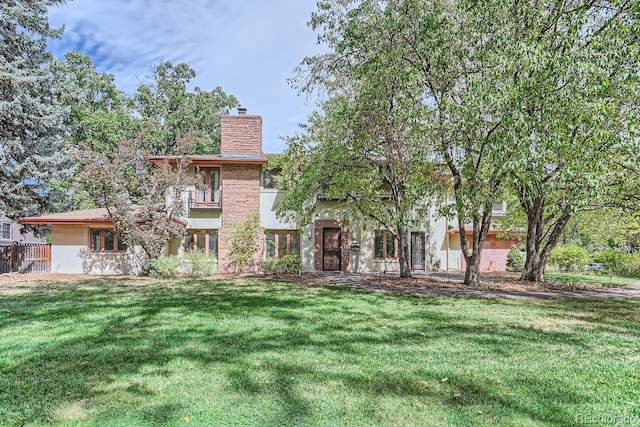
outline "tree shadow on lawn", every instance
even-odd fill
[[[196,363],[196,367],[216,367],[225,373],[229,393],[272,397],[281,403],[284,419],[301,424],[314,418],[314,400],[299,393],[300,386],[334,383],[374,405],[379,397],[424,398],[452,407],[461,423],[473,421],[476,413],[459,409],[480,406],[495,406],[536,421],[567,425],[576,423],[568,407],[595,401],[591,395],[560,379],[525,373],[505,379],[499,388],[491,381],[491,372],[467,377],[450,367],[429,362],[430,346],[454,337],[457,344],[471,346],[470,356],[499,360],[529,353],[532,343],[589,347],[588,339],[569,333],[539,331],[516,325],[484,324],[476,318],[460,319],[454,311],[446,313],[448,299],[378,294],[331,287],[314,288],[312,294],[293,285],[195,281],[183,281],[130,288],[123,282],[86,290],[91,282],[67,286],[55,293],[0,298],[1,330],[34,328],[51,337],[47,342],[34,345],[25,337],[28,353],[0,363],[0,424],[21,424],[54,420],[58,409],[81,401],[88,402],[94,418],[105,421],[122,416],[122,411],[137,420],[157,424],[181,419],[186,403],[178,401],[150,404],[151,400],[163,400],[163,390],[145,387],[130,380],[151,374],[168,378],[180,374],[180,362]],[[604,330],[624,328],[637,332],[637,318],[626,311],[623,301],[598,304],[565,301],[539,305],[553,316],[586,310],[605,323]],[[511,397],[501,394],[500,388],[521,390],[523,380],[528,395]],[[74,333],[64,330],[57,336],[51,330],[62,324],[78,328]],[[273,379],[268,385],[254,379],[258,369]],[[354,372],[347,364],[367,364],[367,372]],[[394,358],[407,354],[402,369],[395,369]],[[473,301],[490,309],[497,302]],[[503,301],[526,309],[527,302]],[[139,403],[139,408],[133,410],[129,399]],[[621,311],[622,320],[616,320],[616,311]],[[260,367],[251,364],[260,359]],[[105,409],[98,402],[108,402]]]

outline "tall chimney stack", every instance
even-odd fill
[[[247,109],[243,107],[239,107],[237,116],[230,115],[221,118],[221,153],[223,156],[227,155],[255,155],[262,156],[262,121],[261,116],[253,115],[247,115]]]

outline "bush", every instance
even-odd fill
[[[625,254],[622,256],[621,263],[617,268],[616,274],[627,277],[635,277],[640,278],[640,251],[635,253]]]
[[[551,262],[557,265],[561,271],[569,272],[579,270],[587,265],[589,261],[589,256],[587,250],[575,245],[567,245],[567,246],[556,248],[551,255]]]
[[[302,269],[301,257],[298,255],[286,255],[279,258],[270,258],[265,261],[262,266],[263,270],[266,274],[298,274]]]
[[[185,275],[192,278],[203,277],[209,276],[215,272],[217,272],[217,261],[214,257],[208,256],[201,250],[186,252],[183,258],[182,270]]]
[[[604,263],[608,271],[616,275],[626,277],[640,277],[640,252],[630,253],[625,253],[618,250],[610,249],[599,253],[594,257],[595,261]]]
[[[229,270],[238,273],[251,271],[255,265],[254,261],[254,257],[258,249],[259,236],[262,229],[260,225],[260,218],[259,213],[253,213],[242,223],[236,224],[230,237],[228,243],[232,249],[229,254],[230,260],[228,267]]]
[[[162,256],[158,258],[151,261],[151,267],[150,274],[152,277],[171,278],[176,277],[178,273],[178,269],[182,263],[182,259],[178,257],[174,256]]]
[[[594,258],[594,261],[604,264],[607,270],[613,273],[613,272],[617,271],[619,267],[622,263],[622,259],[624,254],[620,252],[613,249],[610,249],[597,253]]]
[[[525,266],[525,260],[522,255],[519,249],[514,245],[513,245],[510,250],[507,256],[506,270],[510,272],[519,272],[523,270]]]

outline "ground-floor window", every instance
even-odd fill
[[[127,245],[118,235],[115,229],[110,228],[106,229],[90,229],[90,250],[96,252],[122,252],[127,250]]]
[[[278,231],[266,231],[266,254],[267,258],[281,257],[285,255],[300,255],[300,234],[299,230],[282,230]]]
[[[207,255],[217,257],[218,251],[218,230],[208,230],[187,230],[185,237],[185,251],[188,252],[196,250],[201,250]]]
[[[375,259],[393,259],[397,258],[397,242],[393,235],[390,231],[384,230],[375,230],[374,249]]]

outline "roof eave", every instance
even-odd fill
[[[240,165],[263,165],[269,163],[267,158],[248,159],[246,158],[213,158],[195,159],[191,158],[190,164],[201,166]],[[159,167],[166,161],[173,165],[177,163],[178,157],[173,156],[147,157],[145,158],[151,162],[154,166]]]

